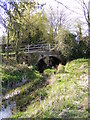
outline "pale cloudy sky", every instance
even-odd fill
[[[69,15],[70,15],[71,19],[72,17],[74,21],[73,22],[77,19],[80,18],[82,19],[80,20],[83,20],[85,22],[84,16],[81,8],[79,4],[77,3],[81,0],[56,0],[61,2],[69,8],[70,8],[71,11],[67,10],[66,9],[66,14]],[[42,3],[46,3],[45,8],[45,10],[48,14],[50,6],[52,6],[53,10],[55,10],[56,9],[58,5],[56,1],[55,3],[55,0],[34,0],[37,2]],[[4,31],[3,27],[0,25],[0,35],[1,37]],[[65,9],[62,5],[59,5],[59,9]],[[88,4],[89,0],[85,0],[85,3]],[[86,27],[88,26],[84,26],[84,28],[86,29],[88,28],[85,28]]]
[[[61,11],[62,9],[65,10],[66,15],[67,19],[69,16],[69,19],[68,24],[72,32],[74,32],[74,23],[75,25],[77,20],[78,22],[78,19],[84,22],[81,22],[83,28],[81,29],[83,29],[83,33],[87,34],[85,33],[87,33],[87,28],[88,30],[86,23],[86,21],[84,15],[83,10],[80,4],[79,5],[80,1],[84,1],[82,0],[56,0],[57,2],[58,1],[62,3],[70,9],[70,10],[65,9],[65,7],[63,7],[60,3],[59,5],[56,1],[55,3],[55,0],[38,0],[34,0],[37,2],[42,3],[46,3],[45,9],[47,13],[49,13],[49,9],[51,5],[54,11],[55,9],[56,11],[57,5]],[[88,3],[90,0],[84,0],[85,3],[88,7]],[[73,24],[72,26],[70,25]]]

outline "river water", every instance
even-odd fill
[[[10,118],[12,115],[12,111],[16,109],[16,106],[15,101],[14,101],[9,104],[8,105],[8,101],[6,101],[6,109],[4,105],[1,106],[0,116],[0,120],[3,118]]]
[[[10,106],[6,106],[8,107],[0,111],[0,120],[3,118],[10,118],[12,116],[12,112],[10,108]]]

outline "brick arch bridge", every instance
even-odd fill
[[[28,63],[38,66],[39,69],[41,69],[41,71],[45,68],[54,66],[55,67],[60,63],[65,64],[65,60],[64,62],[63,57],[60,52],[54,50],[55,46],[55,44],[40,44],[42,45],[38,44],[36,45],[32,45],[34,46],[29,45],[26,47],[26,51],[25,51],[28,57]]]
[[[52,44],[50,43],[51,44],[47,43],[40,43],[42,44],[38,43],[40,44],[35,44],[29,45],[29,44],[25,46],[19,48],[19,51],[23,53],[25,56],[25,62],[30,65],[30,64],[34,65],[39,63],[39,62],[43,60],[47,66],[51,66],[53,65],[50,65],[54,63],[51,63],[51,59],[57,62],[57,64],[60,63],[65,64],[65,62],[62,55],[57,51],[55,51],[55,48],[57,44],[53,43]],[[10,51],[14,51],[13,48],[9,48]],[[22,58],[20,54],[19,58],[20,62]]]

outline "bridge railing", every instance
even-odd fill
[[[26,52],[35,51],[35,50],[42,51],[48,51],[55,47],[55,44],[39,44],[35,45],[27,45],[26,50]]]
[[[55,47],[55,44],[49,44],[46,43],[42,44],[35,44],[29,45],[29,44],[24,46],[20,46],[19,51],[21,51],[29,53],[31,52],[32,53],[35,51],[49,51]],[[9,51],[10,52],[15,52],[15,47],[11,46],[8,47]],[[7,47],[5,47],[5,51],[7,51]]]

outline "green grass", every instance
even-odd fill
[[[39,72],[33,69],[32,70],[26,67],[27,68],[21,69],[19,65],[18,69],[14,68],[11,73],[9,70],[8,72],[4,73],[8,75],[9,72],[10,72],[11,77],[12,76],[20,74],[19,76],[25,73],[28,78],[30,79],[29,83],[27,83],[10,91],[6,94],[10,94],[16,90],[16,91],[20,91],[19,95],[14,96],[9,100],[15,100],[17,105],[17,110],[18,110],[16,114],[11,117],[14,118],[32,118],[36,117],[45,118],[71,118],[87,118],[88,116],[88,110],[87,112],[88,106],[87,108],[88,102],[88,84],[87,80],[88,74],[88,61],[90,61],[90,59],[86,59],[82,58],[83,59],[77,59],[72,61],[68,63],[64,66],[64,71],[58,72],[54,69],[49,69],[45,70],[43,74],[45,78],[45,80],[43,77]],[[19,72],[19,68],[22,72],[18,73]],[[46,77],[47,79],[45,82]],[[26,73],[25,71],[26,69]]]
[[[22,81],[22,79],[23,77],[28,80],[28,82],[32,83],[30,84],[35,84],[43,79],[42,75],[37,71],[35,70],[33,66],[29,68],[27,65],[25,65],[17,64],[11,65],[7,64],[9,65],[3,64],[3,66],[1,66],[0,71],[0,72],[2,75],[2,80],[1,78],[2,84],[3,94],[4,94],[8,91],[12,92],[11,91],[12,88],[13,90],[12,83],[14,86],[15,88],[15,86],[17,83],[17,82],[21,83]],[[26,89],[28,89],[28,85],[30,88],[30,86],[28,83]],[[9,82],[10,86],[8,88],[7,85]],[[24,90],[24,86],[22,89]]]
[[[56,69],[47,69],[43,71],[43,75],[47,76],[47,77],[55,73],[56,73]]]

